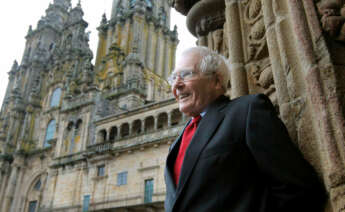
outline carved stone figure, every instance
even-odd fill
[[[341,0],[322,0],[317,4],[319,13],[321,14],[321,21],[323,30],[330,36],[336,40],[345,42],[345,2]]]
[[[263,18],[262,13],[262,8],[261,1],[259,0],[248,0],[244,2],[243,3],[245,7],[244,11],[244,18],[245,22],[249,27],[249,31],[247,39],[248,45],[248,60],[257,59],[261,59],[265,56],[267,56],[267,46],[265,32],[265,27]]]
[[[272,70],[270,65],[267,65],[263,67],[260,67],[260,66],[256,64],[251,64],[249,70],[252,75],[256,85],[263,88],[264,89],[264,93],[269,96],[270,95],[275,91],[275,88],[273,79],[273,75]]]

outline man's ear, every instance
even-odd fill
[[[216,82],[215,80],[216,85],[216,89],[220,89],[223,90],[224,89],[222,84],[221,77],[218,73],[215,74],[215,78]]]

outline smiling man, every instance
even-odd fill
[[[224,96],[229,79],[229,72],[224,58],[218,54],[204,47],[194,47],[184,51],[181,58],[172,74],[168,79],[175,97],[178,102],[180,111],[192,118],[170,148],[166,164],[165,178],[166,184],[166,193],[165,208],[167,212],[185,212],[189,211],[204,212],[220,212],[224,211],[243,212],[274,212],[323,211],[325,196],[324,189],[312,167],[293,144],[284,125],[276,115],[273,105],[267,97],[261,94],[245,96],[231,100]]]

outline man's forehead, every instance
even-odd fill
[[[172,73],[178,73],[184,71],[194,71],[194,66],[187,66],[183,67],[175,68]]]
[[[199,63],[200,58],[198,54],[192,53],[185,53],[187,54],[182,54],[181,58],[179,60],[176,64],[176,66],[174,70],[173,71],[174,73],[179,72],[183,70],[194,70],[196,65]]]

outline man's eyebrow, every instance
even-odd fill
[[[175,72],[179,73],[177,72],[188,71],[194,71],[194,69],[192,68],[184,68],[186,69],[182,69],[175,71],[177,70],[173,70],[173,72],[177,73]]]

